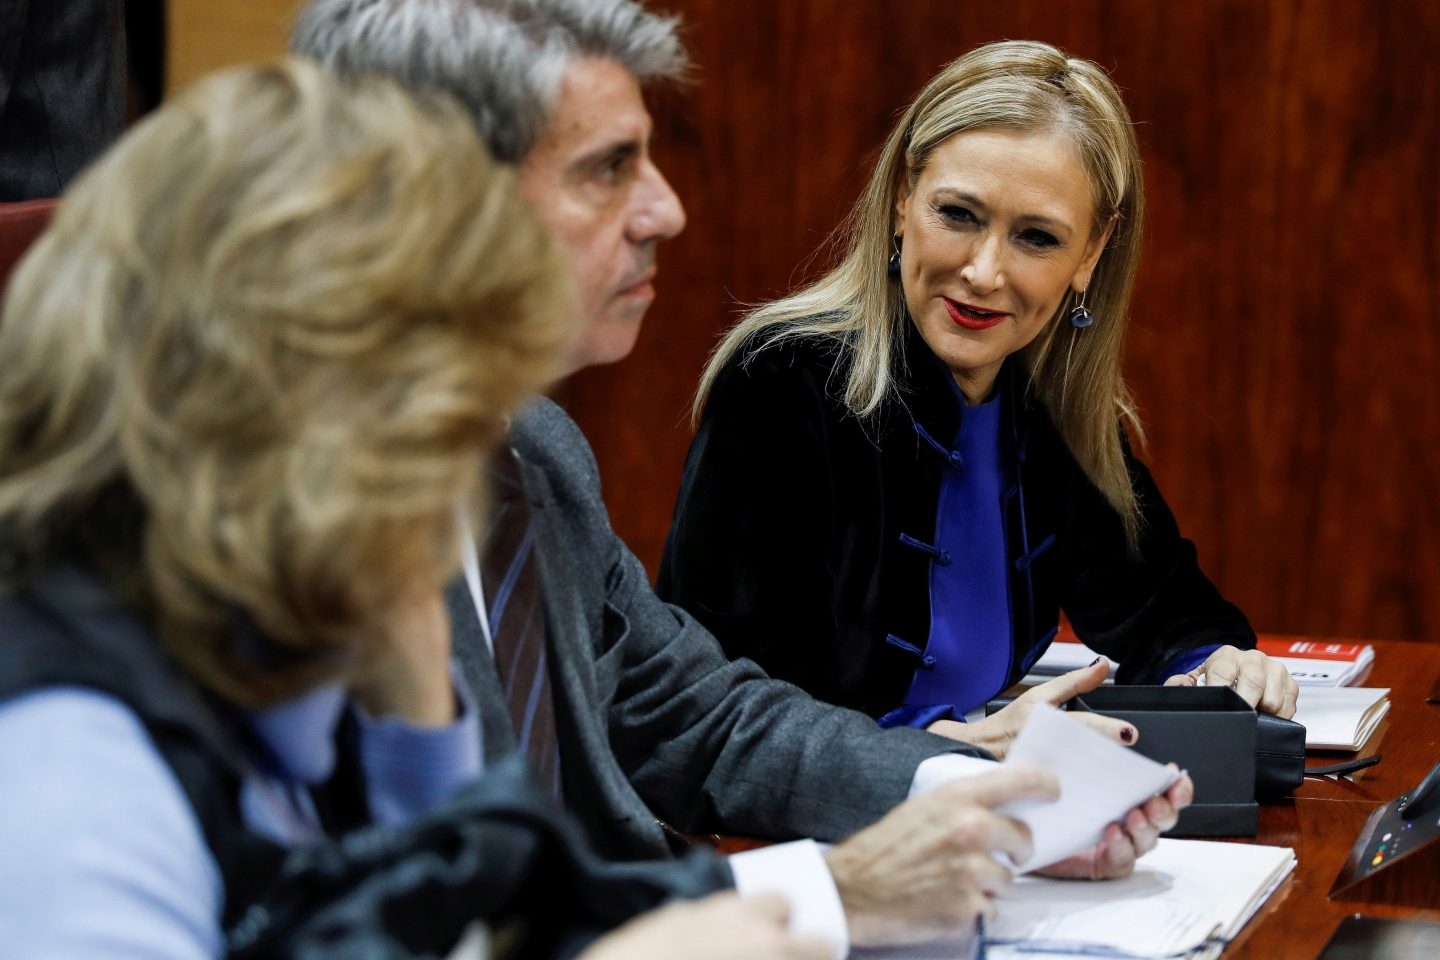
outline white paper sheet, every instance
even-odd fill
[[[1030,828],[1035,846],[1031,857],[1017,868],[1023,873],[1082,852],[1101,840],[1106,825],[1121,820],[1127,812],[1170,786],[1179,777],[1174,771],[1105,737],[1051,706],[1037,704],[1008,753],[1003,764],[1036,767],[1058,776],[1061,794],[1058,803],[1026,799],[1002,806],[999,811],[1021,820]]]

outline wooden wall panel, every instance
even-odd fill
[[[1106,65],[1126,94],[1144,147],[1151,209],[1127,367],[1151,433],[1149,460],[1208,571],[1264,631],[1430,639],[1440,632],[1440,382],[1440,60],[1440,7],[1426,2],[1360,3],[1230,0],[1191,5],[1128,0],[850,3],[809,0],[677,0],[667,5],[684,15],[701,82],[684,99],[657,104],[657,153],[689,209],[691,226],[661,253],[660,295],[634,357],[617,367],[586,373],[569,386],[567,401],[595,443],[616,527],[654,569],[689,438],[685,406],[707,351],[743,302],[776,296],[824,262],[809,260],[856,195],[893,116],[941,64],[978,43],[1008,37],[1048,40]]]
[[[202,75],[223,67],[250,61],[267,59],[283,54],[299,0],[168,0],[168,56],[166,82],[169,91],[181,89]]]

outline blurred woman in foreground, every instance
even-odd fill
[[[454,789],[483,775],[476,707],[413,665],[451,642],[440,591],[458,567],[456,510],[474,508],[486,453],[502,434],[508,409],[554,377],[572,331],[569,296],[547,238],[519,199],[512,174],[491,163],[462,110],[439,98],[418,100],[380,79],[343,83],[297,61],[216,76],[146,120],[78,181],[11,283],[0,328],[0,835],[0,938],[15,957],[221,957],[225,932],[261,921],[246,909],[267,891],[280,855],[366,823],[402,828],[433,812]],[[689,907],[692,924],[734,930],[761,956],[816,956],[813,946],[786,936],[774,906],[729,899]],[[647,956],[675,946],[672,913],[599,942],[616,954]],[[363,857],[377,848],[375,839],[336,848],[336,857]],[[428,913],[407,920],[452,929],[458,921]],[[473,902],[474,915],[498,921],[493,902]],[[514,870],[508,858],[479,869]]]

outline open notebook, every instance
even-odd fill
[[[1294,720],[1306,727],[1306,748],[1355,750],[1364,744],[1389,709],[1388,688],[1351,687],[1331,688],[1304,688],[1300,693]]]
[[[1295,867],[1294,852],[1288,848],[1208,841],[1161,839],[1153,851],[1140,860],[1130,878],[1100,882],[1064,881],[1028,876],[1018,878],[1012,890],[999,902],[997,914],[982,934],[986,960],[1008,957],[1072,957],[1077,955],[1134,958],[1203,958],[1216,957]],[[980,955],[981,938],[972,938],[903,948],[856,950],[851,953],[856,960],[963,960]]]

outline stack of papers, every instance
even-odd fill
[[[1360,682],[1367,675],[1374,660],[1374,649],[1370,644],[1325,642],[1274,638],[1263,638],[1257,648],[1284,664],[1298,684],[1304,687],[1341,687]],[[1051,645],[1033,666],[1023,682],[1038,683],[1090,664],[1099,654],[1079,642],[1057,641]],[[1111,678],[1117,666],[1111,661]]]
[[[1132,875],[1122,880],[1091,882],[1053,880],[1031,876],[1021,877],[999,902],[997,914],[980,936],[898,949],[853,951],[852,957],[870,960],[964,960],[979,955],[981,942],[985,958],[1103,956],[1142,958],[1180,957],[1215,958],[1295,867],[1295,856],[1290,848],[1206,841],[1161,839],[1154,850],[1139,861]]]
[[[1266,638],[1260,641],[1260,649],[1283,662],[1302,687],[1294,720],[1306,727],[1306,748],[1356,750],[1362,746],[1389,710],[1388,688],[1345,687],[1367,673],[1375,657],[1370,644],[1323,642]],[[1089,664],[1099,655],[1079,642],[1054,642],[1032,668],[1026,682],[1038,683]]]
[[[986,928],[987,957],[1009,956],[1002,946],[1024,944],[1025,956],[1044,955],[1048,945],[1055,954],[1073,954],[1079,946],[1142,957],[1215,955],[1233,938],[1296,865],[1293,849],[1280,847],[1162,838],[1153,851],[1140,860],[1132,876],[1116,881],[1081,883],[1022,877],[1001,901],[996,919]]]
[[[1389,710],[1388,688],[1347,687],[1343,688],[1308,687],[1300,693],[1294,720],[1306,727],[1306,748],[1358,750],[1366,741]]]

